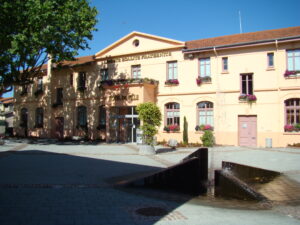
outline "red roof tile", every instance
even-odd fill
[[[250,42],[251,42],[276,39],[289,37],[300,36],[300,26],[296,27],[294,27],[278,29],[270,30],[255,32],[246,33],[230,35],[223,36],[211,38],[197,40],[187,41],[186,44],[187,49],[193,49],[211,47],[221,46],[223,45],[240,44]]]

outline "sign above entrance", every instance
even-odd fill
[[[109,96],[109,100],[112,101],[112,100],[117,101],[126,101],[126,100],[130,101],[139,100],[139,95],[131,94],[127,95],[113,95]]]
[[[130,61],[140,60],[154,58],[158,58],[171,56],[171,52],[167,51],[169,52],[160,52],[150,53],[138,55],[129,56],[119,57],[112,59],[108,60],[107,63],[114,63]]]

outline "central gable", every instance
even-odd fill
[[[111,57],[123,55],[127,55],[140,53],[154,51],[167,49],[182,48],[184,47],[184,42],[179,41],[165,38],[147,34],[138,32],[133,32],[122,38],[106,48],[95,54],[96,59],[98,58]]]

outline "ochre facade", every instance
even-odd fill
[[[199,142],[204,130],[195,129],[197,125],[210,125],[218,145],[240,145],[264,147],[271,141],[273,147],[281,147],[300,142],[300,133],[295,126],[300,122],[300,72],[297,68],[299,58],[297,54],[300,47],[300,28],[288,28],[277,30],[270,34],[266,31],[249,33],[247,37],[252,35],[256,38],[243,41],[243,36],[224,36],[228,39],[232,38],[232,43],[211,45],[208,40],[207,46],[191,42],[182,42],[137,32],[133,32],[87,59],[55,65],[48,63],[47,75],[42,76],[43,84],[42,93],[34,94],[38,88],[38,81],[28,87],[27,93],[22,93],[24,87],[15,87],[15,134],[47,138],[66,138],[76,136],[83,136],[90,139],[100,139],[109,142],[135,142],[139,123],[134,107],[143,102],[155,102],[159,107],[164,117],[157,137],[157,141],[175,139],[182,142],[184,116],[187,120],[189,142]],[[242,94],[254,95],[257,100],[249,101],[240,98]],[[43,108],[42,125],[37,116],[37,108]],[[85,107],[86,118],[78,111],[78,107]],[[293,122],[295,129],[287,131],[286,126]],[[291,65],[295,67],[291,74],[286,73]],[[57,89],[62,89],[61,99],[57,98],[58,93]],[[290,101],[293,105],[292,111],[288,111]],[[180,128],[172,130],[172,124]],[[263,37],[264,32],[272,37]],[[200,77],[201,84],[195,80]],[[56,104],[58,100],[62,104]]]

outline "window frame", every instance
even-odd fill
[[[274,54],[274,52],[268,52],[267,55],[267,68],[269,69],[273,69],[275,65]],[[272,56],[272,60],[269,59],[271,59],[270,56]],[[269,63],[272,62],[272,65]]]
[[[35,128],[43,128],[44,120],[44,109],[42,107],[38,107],[37,109],[36,107],[35,114]]]
[[[131,78],[136,79],[140,79],[141,77],[141,66],[140,64],[138,65],[132,65],[131,68]],[[139,76],[135,76],[135,73],[139,74],[137,75]]]
[[[240,74],[240,94],[243,95],[243,94],[246,95],[253,95],[254,93],[254,81],[253,77],[254,79],[253,73],[249,73],[245,74]],[[243,77],[246,77],[246,81],[245,79],[246,85],[246,89],[244,94],[243,87],[243,81],[244,83]],[[252,87],[250,91],[249,90],[249,85],[250,81],[252,83],[251,87]],[[251,79],[249,79],[249,76],[251,76]]]
[[[201,101],[196,104],[196,121],[198,126],[205,125],[209,125],[213,127],[214,125],[214,103],[209,101]],[[204,119],[205,117],[205,122],[204,124],[200,124],[200,112],[205,112]],[[205,104],[205,106],[204,108],[200,108],[199,106],[201,103]],[[212,119],[212,123],[208,123],[208,118],[211,117]],[[208,115],[208,112],[212,112],[212,115]],[[213,107],[208,107],[211,105]]]
[[[70,73],[69,78],[69,83],[72,88],[74,84],[73,80],[74,78],[74,74],[72,73]]]
[[[176,125],[178,125],[180,128],[180,104],[176,102],[169,102],[165,104],[165,126]],[[173,115],[172,117],[168,117],[168,113],[171,112]],[[178,113],[178,116],[174,116],[174,112],[175,113]],[[169,123],[169,118],[171,121],[171,123]],[[169,109],[168,106],[171,106]],[[179,106],[178,107],[178,108],[175,107]],[[174,119],[177,118],[179,119]],[[179,123],[176,123],[177,122]]]
[[[211,58],[209,57],[205,57],[207,58],[199,58],[198,61],[198,76],[203,78],[204,77],[210,77],[211,79]],[[204,64],[204,74],[201,73],[201,65],[202,67],[201,61],[202,61],[205,60],[203,66]],[[205,62],[208,60],[209,63]],[[209,66],[209,69],[206,68]],[[208,73],[206,72],[209,71]]]
[[[167,69],[166,80],[178,80],[178,61],[168,61],[167,64]],[[170,74],[170,70],[171,72],[171,76],[169,76]],[[171,68],[170,65],[173,65]]]
[[[291,99],[286,99],[284,102],[285,121],[285,125],[294,125],[300,123],[300,98],[289,98]],[[289,116],[288,110],[292,110],[295,111],[291,114],[293,114],[294,123],[289,123],[288,120],[288,114]],[[291,105],[287,106],[287,105],[289,101],[292,101],[293,103],[293,105]],[[297,123],[297,110],[299,110],[298,121]],[[299,101],[299,105],[297,105],[297,101]]]
[[[62,104],[63,102],[63,88],[57,88],[56,91],[56,103],[58,104]]]
[[[103,68],[101,69],[100,70],[100,80],[102,81],[109,80],[109,72],[108,68]]]
[[[286,50],[286,66],[287,64],[286,69],[289,71],[300,71],[300,49],[298,48],[296,49],[292,49]],[[293,60],[293,69],[291,70],[289,70],[289,58],[292,58]],[[297,70],[295,67],[296,62],[295,59],[297,57],[299,61],[299,67]],[[299,56],[295,56],[295,52],[298,51],[299,51]],[[293,56],[289,56],[289,52],[292,52],[293,54]]]
[[[87,107],[82,105],[80,106],[78,106],[77,109],[77,127],[79,128],[83,128],[83,127],[87,128]],[[82,113],[84,114],[81,114]],[[82,117],[84,118],[81,118]]]
[[[99,122],[98,120],[98,125],[99,129],[106,129],[106,109],[104,105],[100,105],[102,106],[99,106],[98,118]]]
[[[83,72],[79,72],[78,75],[78,89],[86,89],[86,72],[82,71]]]
[[[228,71],[229,66],[228,61],[228,57],[222,57],[222,73],[228,73],[229,69]],[[224,62],[224,60],[226,60],[226,65]],[[225,69],[225,64],[226,66],[228,68]]]
[[[38,77],[37,84],[37,91],[43,91],[43,77]]]

